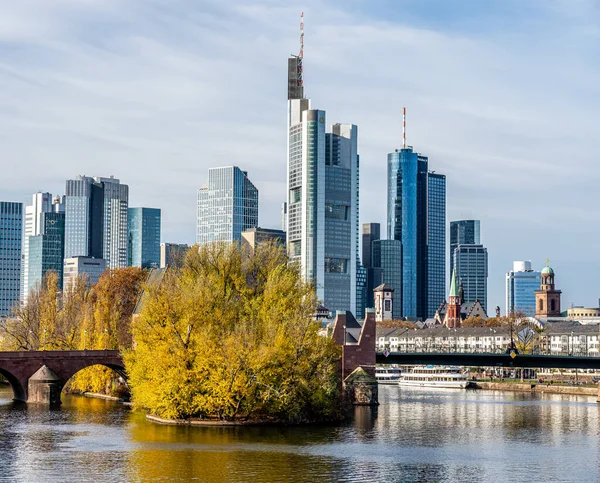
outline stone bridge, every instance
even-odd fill
[[[67,382],[71,377],[81,370],[94,365],[102,365],[112,369],[125,378],[125,370],[119,350],[84,350],[82,351],[28,351],[0,352],[0,374],[11,384],[14,395],[14,400],[25,402],[60,402],[60,393]],[[30,394],[30,388],[34,386],[36,395]]]

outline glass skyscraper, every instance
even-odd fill
[[[128,266],[132,266],[144,268],[158,268],[160,265],[160,247],[161,225],[161,209],[141,207],[128,208]]]
[[[480,220],[459,220],[450,222],[450,275],[454,267],[454,250],[459,244],[477,245],[481,243],[480,234]]]
[[[65,258],[81,256],[105,259],[108,268],[126,267],[128,259],[127,255],[128,243],[127,237],[128,193],[128,187],[113,177],[108,178],[79,176],[74,180],[67,180],[65,200]]]
[[[288,62],[288,120],[287,199],[287,246],[290,259],[298,263],[304,279],[314,283],[317,296],[329,311],[348,310],[356,314],[362,310],[363,300],[359,300],[363,291],[360,278],[357,282],[357,272],[359,268],[358,241],[358,217],[359,159],[357,151],[357,126],[349,124],[333,124],[330,133],[326,133],[326,114],[324,110],[311,109],[309,100],[304,97],[304,90],[301,84],[301,59],[293,55]],[[357,288],[361,293],[357,298]]]
[[[513,264],[513,270],[506,273],[506,314],[508,315],[514,312],[522,312],[528,316],[533,317],[536,312],[536,304],[535,291],[540,289],[540,272],[532,269],[531,261],[515,261]]]
[[[23,212],[23,204],[12,202],[0,202],[0,272],[2,275],[0,278],[0,316],[6,316],[11,315],[14,305],[19,301],[21,285],[21,263]]]
[[[437,300],[445,285],[445,254],[443,249],[445,226],[445,176],[428,172],[428,158],[413,151],[412,147],[406,147],[388,154],[387,160],[388,164],[387,217],[388,238],[401,241],[402,271],[402,291],[395,290],[394,310],[400,309],[403,317],[423,319],[434,315],[435,310],[444,299]],[[430,266],[429,256],[433,258]],[[428,243],[432,243],[431,250]]]
[[[198,191],[197,206],[197,220],[196,241],[200,243],[241,241],[242,232],[258,225],[258,191],[248,178],[247,173],[234,166],[209,168],[208,182]]]
[[[383,282],[382,268],[374,265],[373,256],[373,245],[375,241],[380,240],[380,223],[364,223],[362,226],[362,263],[366,270],[366,299],[365,306],[371,308],[375,306],[374,301],[374,295],[373,290]]]
[[[455,248],[453,255],[453,264],[459,283],[463,286],[464,294],[464,301],[468,303],[478,300],[487,313],[487,289],[488,267],[488,257],[487,250],[483,245],[461,244]]]
[[[428,265],[427,288],[428,308],[427,317],[433,316],[446,297],[445,285],[446,251],[446,179],[445,175],[430,172],[428,175]]]
[[[28,250],[28,284],[26,288],[28,292],[33,288],[37,286],[41,286],[44,275],[50,270],[54,271],[58,274],[59,280],[59,287],[62,288],[63,282],[64,245],[65,223],[65,213],[57,212],[46,212],[41,214],[40,219],[40,234],[29,237]]]
[[[64,197],[58,196],[54,197],[49,193],[38,192],[32,195],[32,204],[25,207],[25,230],[23,236],[22,268],[21,271],[21,300],[26,304],[29,288],[34,285],[29,283],[29,237],[42,234],[43,230],[42,215],[45,213],[64,213],[65,208],[64,203]],[[64,242],[64,229],[63,231],[63,244]]]
[[[402,299],[403,278],[403,270],[402,265],[403,261],[402,254],[402,243],[398,240],[374,240],[373,245],[372,256],[374,265],[382,270],[382,282],[394,289],[394,301],[392,309],[392,313],[393,319],[399,319],[403,317],[402,311],[400,305],[396,301]]]

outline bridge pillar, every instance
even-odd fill
[[[35,403],[51,405],[60,404],[61,402],[60,397],[62,386],[59,377],[49,368],[45,364],[29,379],[28,386],[28,396],[27,403]]]

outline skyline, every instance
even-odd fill
[[[189,2],[90,2],[80,5],[64,0],[50,6],[40,2],[6,6],[8,20],[0,36],[5,59],[0,74],[6,88],[0,96],[6,160],[10,163],[1,199],[26,203],[37,190],[64,195],[65,180],[80,175],[115,176],[131,187],[130,206],[154,206],[163,209],[163,242],[193,242],[195,226],[195,198],[210,166],[235,165],[249,172],[260,193],[260,227],[280,227],[280,205],[285,196],[285,130],[280,127],[285,113],[287,55],[298,51],[299,13],[305,10],[305,93],[318,106],[325,106],[330,118],[359,125],[361,223],[378,222],[385,226],[385,174],[387,153],[401,146],[401,107],[408,106],[407,145],[411,145],[447,176],[447,220],[481,219],[481,242],[489,249],[488,311],[503,305],[505,276],[515,260],[532,260],[534,269],[541,270],[546,256],[557,273],[556,286],[563,291],[563,305],[597,306],[592,275],[600,264],[593,256],[598,217],[589,209],[599,173],[593,171],[595,113],[598,71],[593,62],[598,47],[588,40],[599,37],[593,21],[598,15],[590,2],[531,2],[519,10],[519,1],[495,2],[474,8],[477,2],[457,2],[456,10],[427,10],[435,2],[405,2],[402,9],[386,1],[365,13],[357,3],[335,2],[323,7],[312,1],[281,8],[268,1],[253,7],[237,3],[206,2],[200,7]],[[403,76],[408,65],[413,75]],[[29,6],[37,5],[34,17]]]

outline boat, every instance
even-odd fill
[[[375,371],[375,376],[379,384],[396,384],[402,375],[402,371],[400,367],[388,366],[376,366]]]
[[[411,369],[409,373],[402,375],[398,381],[398,385],[402,386],[425,387],[452,388],[466,388],[468,384],[468,375],[460,367],[452,366],[438,366],[429,365],[425,366],[416,366]]]

